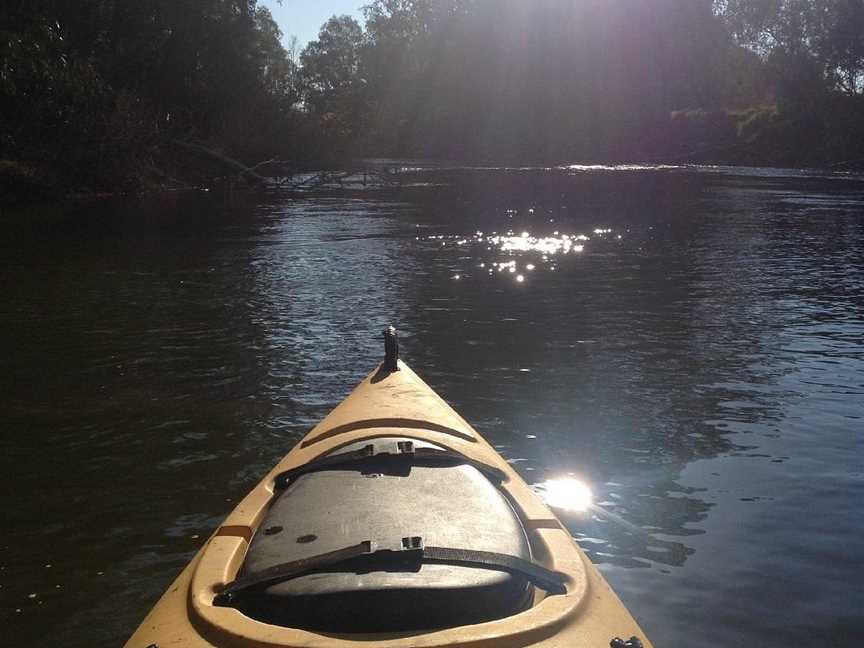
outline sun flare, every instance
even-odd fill
[[[572,512],[585,512],[592,507],[593,495],[589,486],[582,481],[574,478],[567,477],[548,480],[534,487],[549,507]]]

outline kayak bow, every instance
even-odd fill
[[[558,519],[498,453],[403,362],[396,358],[395,336],[390,334],[387,359],[320,423],[241,501],[169,588],[126,644],[126,648],[209,647],[276,648],[286,647],[337,648],[392,648],[454,646],[542,646],[566,648],[651,647],[633,618]]]

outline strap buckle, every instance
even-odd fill
[[[379,560],[386,564],[396,564],[400,565],[415,564],[419,566],[422,562],[425,546],[422,536],[403,537],[399,543],[381,543],[367,540],[362,542],[362,556],[375,556],[375,561]]]
[[[408,455],[416,455],[414,441],[408,440],[384,443],[384,444],[379,443],[377,449],[375,444],[370,444],[363,446],[362,451],[366,457],[370,457]],[[337,453],[334,457],[340,457]]]

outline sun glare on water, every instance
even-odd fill
[[[591,508],[593,501],[593,495],[588,485],[576,478],[565,478],[551,479],[545,482],[535,485],[535,489],[547,505],[554,508],[572,512],[585,512]]]
[[[432,242],[437,248],[444,248],[450,255],[454,253],[458,255],[457,261],[446,264],[453,280],[468,280],[493,276],[524,285],[540,280],[544,271],[555,272],[566,259],[579,257],[589,244],[608,245],[612,227],[597,227],[590,235],[557,231],[540,235],[525,231],[506,230],[502,233],[477,231],[471,235],[445,235],[415,236],[416,240]],[[621,241],[623,237],[619,233],[614,241]]]

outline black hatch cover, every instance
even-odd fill
[[[394,461],[392,456],[377,455],[356,463],[297,476],[275,499],[253,540],[240,576],[248,576],[283,563],[309,558],[369,540],[387,547],[399,543],[402,538],[421,536],[425,545],[494,552],[531,560],[530,550],[523,527],[508,501],[488,478],[472,465],[412,465],[410,457]],[[233,604],[246,615],[271,624],[333,632],[394,632],[433,629],[478,623],[515,614],[529,606],[532,590],[524,577],[493,569],[442,564],[424,564],[415,572],[372,566],[363,573],[344,571],[306,574],[261,590],[245,593]],[[441,448],[433,444],[417,440],[391,437],[363,441],[338,449],[332,454],[352,452],[374,443],[376,453],[383,453],[398,442],[411,441],[416,448]]]

